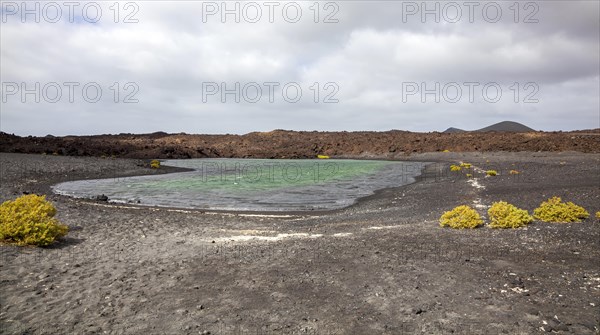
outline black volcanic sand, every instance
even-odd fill
[[[48,186],[61,180],[154,173],[139,161],[10,154],[0,154],[1,200],[11,199],[25,192],[43,192],[58,207],[57,217],[71,228],[68,237],[50,248],[0,246],[0,334],[463,334],[526,334],[546,332],[577,334],[598,334],[600,327],[600,222],[592,217],[581,223],[559,224],[536,222],[521,230],[497,230],[484,227],[473,230],[441,229],[437,221],[442,212],[460,204],[490,205],[492,201],[506,200],[530,211],[549,196],[557,195],[583,206],[592,214],[600,210],[600,155],[575,153],[440,153],[409,156],[413,160],[439,162],[428,166],[420,182],[396,189],[385,190],[346,209],[325,214],[276,217],[132,207],[72,199],[51,194]],[[479,189],[459,173],[448,173],[449,162],[468,161],[480,169],[496,168],[501,176],[485,178],[476,173]],[[509,175],[511,168],[522,172],[518,175]]]

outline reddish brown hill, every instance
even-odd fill
[[[413,153],[443,151],[575,151],[593,153],[600,153],[600,129],[593,130],[570,132],[535,132],[519,133],[497,132],[481,133],[477,132],[451,133],[416,133],[400,131],[374,132],[301,132],[278,130],[267,132],[256,132],[243,135],[198,135],[155,133],[138,135],[134,134],[52,137],[21,137],[0,132],[0,152],[41,153],[78,156],[113,156],[135,158],[192,158],[215,157],[270,158],[312,158],[319,154],[341,157],[382,157],[392,158]]]

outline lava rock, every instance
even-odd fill
[[[107,202],[109,199],[106,195],[102,194],[103,195],[99,195],[95,197],[95,200],[100,201]]]

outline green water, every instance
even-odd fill
[[[362,160],[273,160],[251,159],[190,159],[188,160],[166,160],[161,164],[171,166],[193,169],[192,171],[159,175],[130,177],[124,178],[88,180],[66,182],[53,186],[53,190],[57,193],[80,198],[93,198],[101,194],[107,195],[111,202],[134,203],[143,205],[185,208],[252,211],[297,211],[341,208],[351,205],[359,198],[373,194],[376,190],[405,185],[414,181],[414,177],[419,175],[424,163]]]
[[[228,159],[216,159],[203,162],[199,165],[192,160],[168,160],[164,162],[165,165],[197,169],[199,173],[182,177],[175,180],[162,180],[150,181],[145,184],[148,189],[161,190],[183,189],[205,190],[217,188],[224,190],[247,192],[263,191],[285,187],[295,186],[297,187],[352,179],[356,177],[375,173],[384,167],[393,163],[388,161],[328,160],[276,160],[246,159],[241,162]]]

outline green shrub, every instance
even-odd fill
[[[450,211],[445,212],[440,218],[440,227],[448,226],[452,228],[456,228],[460,229],[464,228],[468,228],[470,229],[475,228],[483,224],[483,221],[478,213],[472,208],[466,205],[462,205],[457,207]]]
[[[55,239],[66,235],[68,231],[68,226],[59,223],[54,217],[56,213],[55,207],[42,196],[32,194],[19,197],[13,201],[6,201],[0,205],[0,241],[7,243],[13,243],[19,245],[30,245],[45,246],[53,243]]]
[[[541,203],[539,207],[534,210],[534,217],[539,220],[547,222],[578,222],[589,217],[589,213],[582,207],[578,206],[571,202],[563,203],[561,198],[555,196]]]
[[[493,203],[488,211],[489,219],[491,220],[490,225],[491,228],[517,228],[525,226],[533,221],[533,218],[526,210],[520,209],[513,205],[503,201]]]
[[[151,168],[157,169],[160,168],[160,161],[156,160],[152,160],[150,163]]]
[[[486,170],[486,175],[489,176],[495,176],[499,173],[495,170],[488,170],[487,172]]]

